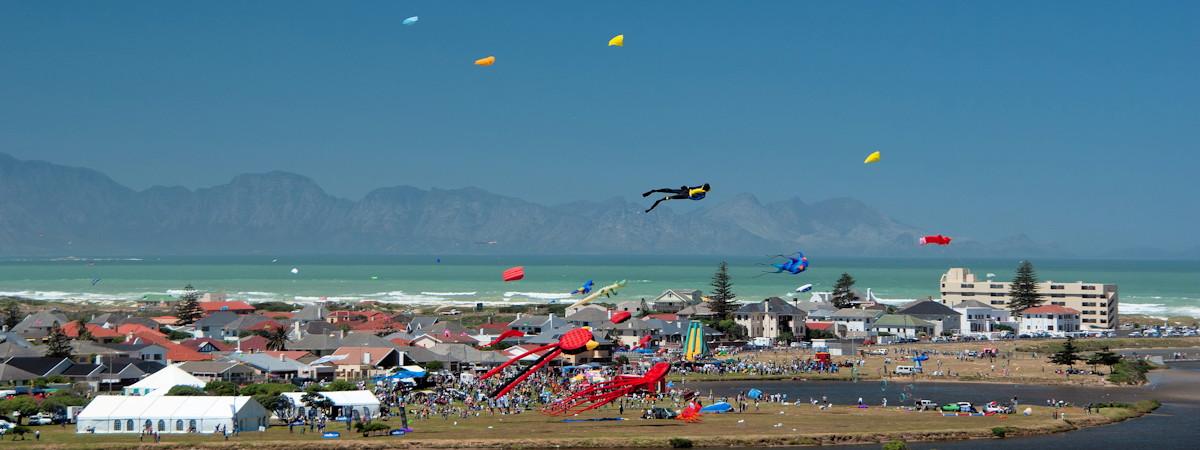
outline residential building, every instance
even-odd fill
[[[1002,325],[1015,328],[1012,323],[1011,314],[1008,310],[999,308],[973,300],[964,300],[954,305],[953,309],[961,315],[960,320],[959,333],[963,335],[984,335],[1001,331],[996,325]]]
[[[343,347],[335,350],[328,359],[335,366],[335,376],[340,379],[347,379],[352,380],[368,378],[380,375],[386,375],[390,369],[402,365],[402,356],[393,346],[383,347]]]
[[[510,329],[521,331],[527,335],[540,334],[543,329],[554,328],[559,328],[567,325],[567,321],[553,314],[545,315],[527,315],[519,314],[509,325]]]
[[[734,314],[735,322],[745,328],[750,338],[789,339],[801,339],[805,334],[805,324],[807,313],[779,297],[772,297],[760,302],[742,305]]]
[[[634,318],[646,313],[653,312],[652,308],[647,303],[643,298],[638,300],[633,300],[617,303],[615,310],[622,312],[629,312]]]
[[[866,309],[844,308],[834,313],[830,318],[836,326],[845,327],[845,337],[853,337],[860,338],[869,336],[875,321],[884,314],[884,311]]]
[[[213,301],[203,302],[198,303],[203,312],[212,313],[222,311],[232,312],[236,314],[249,314],[255,312],[256,308],[243,301]]]
[[[19,335],[29,340],[41,340],[48,336],[51,329],[55,327],[61,327],[70,322],[64,314],[57,310],[43,310],[28,315],[20,322],[9,331]]]
[[[934,336],[936,327],[934,323],[911,316],[900,314],[885,314],[877,319],[871,327],[874,332],[879,335],[886,333],[895,336],[910,338],[917,338]]]
[[[240,384],[248,383],[254,380],[256,371],[251,367],[236,361],[195,361],[182,363],[179,368],[197,378],[206,382],[217,381],[225,381]]]
[[[961,314],[957,312],[952,308],[944,304],[934,300],[918,300],[903,306],[896,311],[897,314],[903,314],[918,318],[933,323],[936,327],[933,335],[951,335],[958,332],[961,322]]]
[[[1047,333],[1058,335],[1080,331],[1082,326],[1080,311],[1057,305],[1043,305],[1024,310],[1019,320],[1021,333]]]
[[[652,311],[663,313],[675,313],[688,306],[701,303],[702,299],[702,295],[701,291],[693,289],[668,289],[650,302],[650,307]]]
[[[1074,282],[1064,282],[1045,281],[1037,283],[1037,291],[1047,305],[1062,306],[1080,311],[1081,322],[1084,330],[1115,330],[1119,323],[1119,303],[1118,286],[1114,284],[1094,283],[1078,281]],[[940,287],[943,302],[952,307],[963,301],[974,300],[999,308],[1008,309],[1010,298],[1011,283],[988,278],[980,279],[967,268],[951,268],[941,276]]]

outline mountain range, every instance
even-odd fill
[[[619,198],[547,206],[474,188],[425,190],[407,186],[378,188],[356,201],[329,195],[315,181],[297,174],[278,172],[239,175],[226,184],[197,189],[155,186],[144,190],[131,189],[94,170],[14,158],[0,152],[0,256],[250,254],[467,254],[490,253],[549,254],[741,254],[789,253],[801,248],[810,253],[846,256],[913,256],[938,252],[964,256],[1065,256],[1061,250],[1021,235],[988,243],[959,238],[948,248],[930,249],[915,245],[923,230],[900,222],[853,198],[839,198],[809,202],[797,198],[765,204],[750,194],[708,199],[679,213],[668,204],[646,215],[643,204]]]

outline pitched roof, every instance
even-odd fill
[[[655,314],[651,314],[644,317],[643,316],[643,320],[648,319],[654,319],[666,321],[675,321],[679,320],[679,315],[672,313],[657,313]]]
[[[138,332],[152,333],[166,336],[156,328],[152,328],[140,323],[122,323],[115,328],[116,332],[120,335],[125,335]]]
[[[302,358],[314,356],[310,352],[302,350],[296,350],[274,351],[269,350],[261,352],[262,353],[277,358],[280,356],[298,361]]]
[[[960,308],[982,308],[1001,309],[994,306],[986,304],[976,300],[964,300],[955,305],[953,308],[957,309]]]
[[[876,310],[867,310],[851,308],[842,308],[831,316],[836,319],[843,318],[876,318],[882,315],[884,311]]]
[[[228,343],[214,338],[192,338],[180,342],[181,345],[190,349],[198,351],[206,345],[210,345],[218,351],[229,351],[233,349]]]
[[[897,314],[885,314],[876,321],[873,326],[879,328],[915,328],[920,327],[933,328],[935,324],[909,315]]]
[[[1022,314],[1047,314],[1070,315],[1079,315],[1080,311],[1070,308],[1058,305],[1043,305],[1026,309],[1022,311]]]
[[[903,306],[896,312],[901,314],[935,316],[959,316],[960,314],[952,308],[934,300],[919,300]]]
[[[114,339],[123,335],[116,331],[105,328],[99,325],[89,323],[84,326],[87,331],[95,338],[100,339]],[[69,337],[74,338],[78,338],[80,333],[78,321],[73,321],[66,324],[61,327],[62,332]]]
[[[408,346],[395,346],[396,350],[404,354],[408,358],[418,363],[424,363],[432,361],[436,361],[442,358],[440,355],[422,347]]]
[[[237,348],[240,348],[242,352],[257,351],[265,351],[269,342],[265,337],[258,335],[253,335],[241,339],[239,344],[237,344]]]
[[[218,374],[223,373],[235,367],[243,365],[242,363],[235,361],[227,361],[229,360],[215,361],[193,361],[180,364],[179,368],[191,374],[201,373],[208,374]]]
[[[249,304],[243,301],[210,301],[208,302],[199,302],[200,308],[205,312],[230,311],[255,311],[255,308]]]
[[[66,315],[56,310],[44,310],[35,312],[27,316],[20,322],[11,329],[11,331],[20,334],[27,334],[32,330],[50,328],[56,324],[61,327],[69,322]]]
[[[95,373],[102,370],[102,366],[97,364],[74,364],[62,373],[62,375],[70,377],[84,377],[91,376]]]
[[[338,347],[392,347],[389,341],[369,332],[351,332],[346,334],[344,338],[340,339]]]
[[[7,364],[0,363],[0,381],[25,381],[37,379],[42,377],[41,375],[37,375],[18,367]]]
[[[328,311],[322,303],[313,303],[304,306],[301,310],[295,313],[293,319],[304,322],[315,321],[323,321],[328,315]]]
[[[41,377],[50,375],[50,371],[61,364],[67,359],[69,367],[70,363],[68,358],[58,357],[53,357],[37,356],[35,357],[14,357],[7,360],[6,364],[11,367],[15,367]]]
[[[205,327],[205,326],[210,327],[220,328],[224,327],[230,323],[238,320],[239,315],[230,311],[218,311],[209,314],[197,321],[194,325],[196,328]]]
[[[814,330],[828,330],[833,329],[834,323],[830,322],[807,322],[804,327]]]
[[[324,334],[311,334],[291,343],[286,346],[291,349],[315,350],[319,351],[324,350],[332,350],[342,346],[340,337]]]
[[[515,319],[509,323],[509,327],[559,327],[564,325],[568,322],[559,316],[552,315],[524,315]]]
[[[182,385],[203,388],[206,383],[178,367],[173,365],[168,365],[124,389],[135,389],[152,390],[146,395],[153,396],[163,396],[173,387]]]
[[[282,359],[278,356],[274,357],[260,353],[233,353],[227,356],[228,359],[242,362],[255,368],[261,371],[270,372],[289,372],[306,370],[308,366],[297,361],[284,357]]]
[[[714,314],[710,306],[704,303],[699,303],[701,304],[690,305],[680,310],[677,314],[681,316],[710,316]]]
[[[332,355],[339,356],[345,356],[345,358],[332,361],[334,365],[361,365],[366,354],[370,356],[370,365],[378,365],[391,353],[397,351],[391,346],[385,347],[345,347],[339,348],[332,353]]]
[[[740,313],[760,313],[777,314],[794,315],[805,314],[804,310],[796,307],[784,300],[778,297],[772,297],[760,302],[744,304],[735,312]]]
[[[213,359],[211,355],[202,353],[173,342],[163,336],[152,333],[138,332],[132,335],[139,341],[151,343],[161,346],[167,349],[166,357],[169,361],[176,362],[206,360]]]

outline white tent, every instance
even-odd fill
[[[139,433],[148,428],[163,433],[213,433],[219,425],[232,434],[236,426],[242,431],[257,431],[260,426],[268,426],[268,411],[249,396],[157,396],[151,397],[102,395],[94,398],[77,417],[77,433]]]
[[[378,417],[380,408],[380,402],[374,394],[366,390],[357,391],[337,391],[319,392],[318,394],[330,400],[334,406],[334,412],[337,417],[350,417],[356,419],[361,417],[374,418]],[[303,402],[302,398],[305,394],[301,392],[292,392],[281,394],[289,399],[297,410],[293,412],[302,415],[308,414],[305,409],[308,405]]]
[[[125,395],[157,396],[165,396],[172,387],[181,385],[204,388],[206,383],[174,365],[169,365],[139,381],[124,388]]]

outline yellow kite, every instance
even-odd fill
[[[478,66],[489,66],[493,65],[496,59],[494,56],[487,56],[489,57],[482,58],[475,61],[474,64]]]
[[[620,34],[615,36],[609,40],[608,45],[609,46],[623,47],[624,39],[624,35]]]
[[[869,155],[864,161],[864,164],[869,164],[877,162],[881,159],[881,154],[878,150]]]

